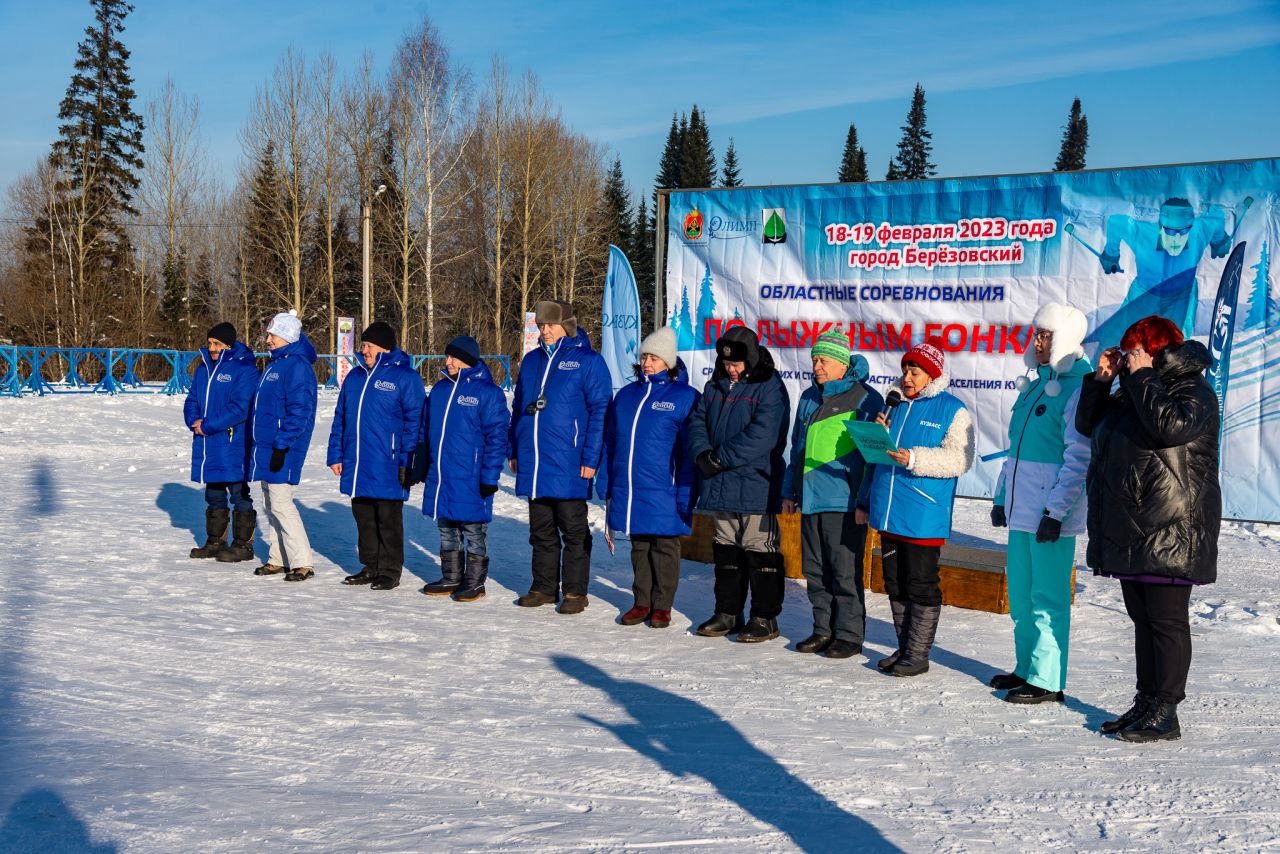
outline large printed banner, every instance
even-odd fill
[[[1210,377],[1223,399],[1222,476],[1227,517],[1280,522],[1280,303],[1280,285],[1272,262],[1280,233],[1280,159],[1186,166],[890,183],[674,192],[670,195],[665,291],[668,322],[675,328],[691,378],[700,385],[713,371],[715,338],[732,325],[749,325],[770,349],[794,401],[811,381],[809,349],[820,333],[838,328],[872,365],[871,382],[883,389],[898,377],[901,352],[930,336],[944,339],[953,391],[974,411],[980,461],[960,483],[961,494],[990,497],[1008,446],[1007,423],[1037,307],[1051,301],[1073,304],[1089,317],[1088,354],[1116,344],[1130,323],[1151,313],[1166,316],[1209,345],[1216,362]]]

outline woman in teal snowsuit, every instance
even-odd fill
[[[1067,670],[1072,584],[1076,537],[1086,526],[1085,480],[1090,458],[1089,440],[1073,426],[1083,378],[1093,370],[1080,345],[1086,333],[1086,319],[1078,309],[1049,302],[1038,311],[1033,321],[1036,333],[1023,358],[1032,375],[1018,378],[1019,395],[1012,410],[1009,432],[1010,449],[999,479],[992,512],[992,525],[1009,528],[1007,575],[1010,613],[1014,623],[1015,665],[1012,673],[995,675],[989,684],[998,690],[1006,690],[1005,700],[1016,703],[1062,702]]]

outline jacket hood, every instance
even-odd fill
[[[255,360],[255,354],[241,341],[237,340],[230,349],[223,351],[220,357],[220,362],[226,364],[233,362],[244,363],[253,363]],[[207,347],[201,349],[202,354],[210,363],[214,362],[208,351]]]
[[[939,377],[932,380],[920,393],[916,398],[923,399],[938,396],[949,388],[951,379],[948,371],[944,368]],[[900,378],[897,382],[893,383],[886,392],[885,397],[888,398],[888,392],[896,390],[902,397],[904,401],[908,399],[903,390]]]
[[[318,358],[316,350],[304,332],[297,341],[270,351],[270,355],[273,360],[284,358],[288,356],[300,356],[310,364],[314,364]],[[358,361],[358,365],[363,363]]]
[[[1034,330],[1052,331],[1053,337],[1050,352],[1049,366],[1059,374],[1066,374],[1078,358],[1085,356],[1081,346],[1087,332],[1087,320],[1082,312],[1071,306],[1048,302],[1038,310],[1033,320]],[[1039,367],[1033,346],[1029,345],[1023,355],[1024,363],[1030,370]]]
[[[1170,379],[1191,374],[1202,373],[1212,366],[1212,359],[1206,346],[1202,343],[1190,338],[1179,344],[1171,344],[1162,351],[1153,362],[1153,367],[1162,379]]]
[[[845,377],[860,383],[866,381],[870,374],[870,369],[868,361],[865,357],[856,353],[851,355],[849,369]]]
[[[399,365],[406,367],[411,367],[411,361],[410,356],[397,347],[396,349],[389,351],[374,363],[383,366]],[[357,360],[356,368],[367,372],[370,370],[366,365],[362,357]]]
[[[456,382],[486,381],[492,381],[492,375],[487,365],[484,361],[480,361],[475,366],[465,368],[459,371]],[[442,366],[440,369],[440,373],[443,379],[447,381],[455,381]]]
[[[582,326],[578,326],[576,336],[566,336],[560,340],[557,345],[557,349],[568,347],[578,347],[590,351],[594,351],[586,331]]]
[[[677,357],[677,363],[674,369],[676,373],[674,379],[671,375],[671,370],[655,375],[656,379],[652,381],[664,383],[669,382],[688,384],[689,378],[686,366],[682,358]],[[633,365],[633,372],[636,382],[642,382],[649,381],[648,376],[644,374],[639,364]]]

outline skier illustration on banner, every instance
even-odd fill
[[[1124,273],[1120,265],[1120,245],[1127,244],[1133,253],[1136,271],[1125,298],[1117,310],[1085,340],[1108,342],[1119,339],[1121,333],[1137,320],[1153,314],[1165,316],[1177,323],[1187,337],[1193,336],[1199,298],[1196,276],[1199,264],[1207,248],[1211,258],[1225,258],[1231,249],[1234,233],[1227,234],[1224,207],[1208,204],[1198,216],[1186,198],[1170,197],[1161,204],[1157,218],[1153,220],[1121,214],[1111,215],[1107,220],[1104,248],[1100,251],[1091,246],[1070,225],[1065,231],[1096,254],[1105,274],[1111,275]],[[1253,200],[1246,197],[1236,218],[1235,228]]]

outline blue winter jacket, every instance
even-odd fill
[[[192,384],[184,404],[184,418],[188,429],[192,429],[196,420],[203,419],[201,429],[204,435],[193,434],[191,480],[203,483],[239,482],[245,480],[248,451],[247,423],[259,375],[253,352],[242,342],[237,341],[232,348],[222,351],[216,361],[211,358],[206,348],[201,350],[201,363],[197,366]]]
[[[689,452],[695,460],[703,451],[714,450],[724,469],[700,481],[698,510],[753,514],[777,513],[780,509],[781,489],[786,467],[784,452],[790,420],[789,396],[783,383],[776,373],[771,355],[766,348],[758,346],[755,337],[742,327],[735,327],[725,337],[742,330],[745,334],[741,339],[748,349],[747,368],[742,380],[731,385],[723,367],[723,358],[718,356],[713,377],[706,384],[689,427]]]
[[[882,408],[883,400],[879,392],[865,383],[869,368],[865,357],[855,353],[845,378],[820,385],[815,382],[803,392],[798,402],[791,439],[790,460],[783,483],[782,497],[800,504],[801,513],[852,512],[865,471],[865,462],[844,425],[849,421],[873,421]]]
[[[912,451],[908,466],[881,464],[869,466],[860,491],[858,506],[869,510],[869,525],[880,531],[912,539],[945,539],[950,537],[956,480],[973,465],[975,444],[972,418],[963,403],[947,391],[950,379],[945,372],[941,377],[930,382],[915,399],[903,399],[890,416],[888,432],[898,448]]]
[[[700,396],[690,385],[682,361],[675,379],[667,372],[643,376],[621,388],[610,404],[605,429],[605,458],[596,481],[598,497],[608,500],[607,524],[609,528],[630,534],[669,537],[689,535],[698,471],[688,451],[688,425]]]
[[[551,349],[541,345],[523,357],[514,396],[509,441],[517,463],[516,491],[518,495],[532,498],[587,499],[590,495],[591,480],[581,477],[581,467],[598,469],[603,453],[604,422],[612,391],[612,382],[605,360],[591,347],[584,329],[579,328],[576,338],[563,338]],[[545,407],[530,414],[528,410],[541,396],[545,401]]]
[[[316,351],[304,333],[298,341],[271,351],[271,358],[258,383],[251,422],[252,452],[248,480],[298,485],[314,426],[317,401],[317,380],[312,366],[317,359]],[[272,453],[277,447],[288,451],[282,468],[277,472],[271,472],[269,466]]]
[[[424,439],[419,453],[422,462],[427,463],[424,481],[423,513],[430,517],[461,522],[488,522],[492,520],[492,496],[483,499],[478,491],[481,484],[496,485],[509,454],[508,437],[509,414],[505,394],[495,383],[487,366],[482,361],[474,367],[461,369],[455,381],[442,371],[442,378],[433,385],[426,405]]]
[[[418,443],[425,392],[421,377],[413,367],[409,356],[398,349],[378,354],[372,369],[360,358],[343,383],[336,406],[328,444],[326,465],[342,464],[340,488],[344,495],[377,499],[407,500],[409,491],[400,485],[399,468],[410,466],[410,458]]]

